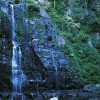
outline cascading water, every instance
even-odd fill
[[[50,19],[50,17],[43,7],[41,5],[40,8],[40,12],[41,16],[47,18],[45,19]]]
[[[92,45],[91,39],[88,40],[88,45],[91,47],[93,47],[93,43]]]
[[[55,62],[54,54],[55,53],[51,52],[53,62],[55,70],[55,74],[56,86],[57,91],[58,89],[58,82],[57,84],[58,76],[58,69]]]
[[[15,30],[15,26],[14,11],[14,5],[11,5],[11,10],[12,14],[11,12],[12,24],[12,39],[13,49],[12,64],[12,78],[13,88],[13,92],[12,99],[15,100],[23,100],[22,84],[26,79],[25,75],[24,75],[21,66],[22,68],[21,62],[22,64],[22,54],[21,49],[16,41],[16,36],[17,38]]]
[[[21,3],[25,3],[25,0],[21,0]]]
[[[28,19],[24,18],[23,20],[24,30],[23,34],[24,34],[25,41],[28,42]]]
[[[6,49],[6,42],[5,35],[2,39],[2,45],[4,52]],[[3,62],[5,65],[6,62],[6,58],[4,54],[3,56]]]
[[[100,39],[100,37],[99,33],[96,33],[96,38],[97,40]]]

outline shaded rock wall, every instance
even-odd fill
[[[0,92],[6,91],[10,91],[8,92],[12,91],[12,87],[11,78],[12,74],[11,76],[11,63],[12,51],[11,36],[11,20],[9,6],[7,1],[3,0],[0,1],[1,3],[1,14],[2,14],[0,18],[1,18],[0,21],[1,19],[0,24],[0,69],[1,67],[0,72],[0,87],[1,85],[0,90]]]

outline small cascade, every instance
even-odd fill
[[[5,65],[6,61],[6,58],[4,54],[3,58],[3,62]]]
[[[88,45],[91,47],[93,47],[93,43],[92,45],[91,39],[88,40]]]
[[[23,34],[24,34],[25,41],[28,42],[28,19],[24,18],[23,20],[24,30]]]
[[[15,30],[15,26],[14,11],[14,7],[15,6],[11,5],[11,10],[12,14],[11,12],[12,24],[12,40],[13,48],[13,52],[12,56],[13,54],[12,59],[12,77],[13,89],[12,100],[23,100],[23,96],[22,85],[23,83],[26,79],[26,77],[23,73],[22,68],[22,54],[21,49],[16,41],[16,37],[17,37]]]
[[[25,0],[21,0],[21,3],[25,3]]]
[[[54,53],[52,51],[52,58],[55,70],[55,74],[56,86],[57,91],[58,89],[58,82],[57,84],[58,76],[58,67],[57,67],[55,62]]]
[[[40,12],[41,16],[46,18],[49,19],[50,17],[43,7],[41,5],[40,7]]]
[[[2,39],[2,44],[3,50],[5,53],[6,47],[7,44],[6,43],[5,35],[4,36]],[[3,58],[3,62],[5,65],[6,61],[6,58],[4,54]]]
[[[100,39],[100,37],[99,33],[96,33],[96,38],[97,40]]]

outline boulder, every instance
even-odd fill
[[[32,44],[36,45],[39,44],[39,39],[33,39],[32,42]]]
[[[96,90],[95,86],[94,88],[90,83],[89,85],[85,85],[83,89],[83,91],[88,92],[95,92]]]
[[[96,89],[99,90],[100,90],[100,84],[96,84]]]
[[[56,97],[54,97],[49,100],[58,100],[58,98]]]
[[[61,46],[61,45],[65,45],[65,39],[61,36],[57,35],[56,38],[56,43]]]

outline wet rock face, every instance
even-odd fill
[[[16,4],[18,5],[14,5],[15,13],[15,19],[16,21],[21,20],[23,20],[24,14],[25,14],[26,4]]]
[[[2,36],[5,35],[9,41],[10,39],[11,41],[11,25],[10,20],[7,16],[1,19],[1,30]]]
[[[68,63],[68,62],[65,58],[64,56],[60,51],[55,50],[55,52],[58,52],[58,53],[54,54],[54,57],[61,57],[58,60],[60,64],[58,64],[58,62],[54,59],[56,58],[52,58],[52,53],[51,55],[47,53],[44,53],[43,53],[42,49],[46,51],[47,52],[47,50],[50,54],[50,52],[54,52],[53,50],[49,51],[50,49],[51,48],[45,50],[44,48],[35,47],[35,48],[32,46],[28,46],[27,47],[22,46],[21,49],[22,47],[23,61],[23,67],[22,67],[26,76],[27,76],[27,81],[24,86],[23,88],[25,93],[26,90],[26,92],[30,90],[31,91],[37,91],[37,82],[39,86],[39,91],[43,91],[47,89],[51,89],[49,90],[56,89],[65,89],[69,87],[74,87],[77,85],[75,84],[76,85],[72,85],[77,82],[71,81],[74,79],[72,78],[73,79],[69,78],[72,76],[67,71],[65,68],[65,67]],[[47,65],[47,61],[49,61],[49,65]],[[49,56],[49,60],[47,56],[47,54]],[[36,49],[40,49],[39,51]],[[68,82],[66,81],[67,79],[68,81]],[[59,53],[59,52],[60,52],[60,56]],[[73,84],[69,84],[72,83],[73,83]],[[55,62],[55,66],[54,64]],[[44,56],[41,56],[42,55]]]
[[[50,90],[55,89],[62,89],[75,88],[79,88],[78,85],[79,84],[81,84],[76,81],[78,80],[75,80],[73,76],[67,69],[69,66],[69,61],[64,55],[61,51],[62,50],[59,50],[55,48],[46,47],[42,45],[36,45],[34,48],[34,50],[36,54],[38,57],[37,61],[39,58],[43,65],[43,68],[47,69],[45,71],[45,75],[47,76],[44,76],[46,80],[46,84],[45,88],[48,88],[49,90],[52,89]]]
[[[8,16],[9,11],[8,6],[8,2],[5,0],[1,0],[1,10],[7,14]]]
[[[42,46],[38,46],[36,47],[35,48],[36,54],[37,54],[46,68],[53,67],[63,68],[64,67],[67,65],[68,65],[69,61],[68,62],[67,58],[65,58],[64,54],[59,50],[58,50],[54,48],[47,48],[49,47],[45,48]]]

